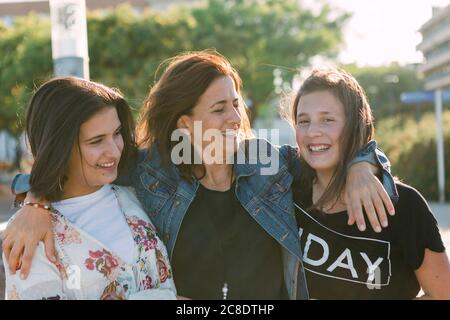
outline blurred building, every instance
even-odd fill
[[[422,35],[422,42],[417,46],[417,50],[421,51],[425,58],[425,62],[418,70],[424,73],[425,90],[450,89],[450,4],[445,7],[433,7],[433,11],[432,18],[423,25],[419,30]]]
[[[445,161],[444,142],[443,117],[443,97],[442,92],[450,88],[450,4],[444,7],[432,7],[432,18],[423,25],[419,30],[422,35],[422,41],[417,47],[424,55],[425,61],[418,71],[424,72],[424,85],[425,89],[435,91],[433,99],[435,107],[436,123],[437,167],[438,179],[439,201],[443,203],[445,200]]]

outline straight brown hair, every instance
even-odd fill
[[[329,184],[321,197],[312,207],[316,209],[323,210],[324,205],[328,204],[341,195],[345,187],[347,172],[347,164],[354,158],[364,145],[368,143],[372,138],[374,134],[373,116],[364,90],[353,76],[343,70],[332,69],[328,70],[321,69],[317,69],[312,71],[311,75],[304,81],[296,95],[291,107],[290,120],[294,125],[297,125],[297,112],[299,102],[302,96],[319,91],[329,91],[343,104],[346,119],[344,129],[339,141],[341,153],[339,159],[339,164]],[[315,170],[310,167],[302,158],[303,171],[300,185],[303,190],[308,190],[311,186],[316,178]]]
[[[121,123],[121,132],[124,143],[124,147],[118,168],[120,173],[125,171],[131,158],[135,156],[136,148],[134,137],[134,124],[130,108],[119,91],[95,82],[73,77],[55,78],[43,84],[33,95],[27,108],[26,119],[26,133],[34,160],[31,171],[30,184],[31,190],[36,196],[44,198],[49,201],[55,201],[60,200],[63,194],[65,175],[73,146],[78,142],[80,126],[94,115],[105,108],[115,108]]]

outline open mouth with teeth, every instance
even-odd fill
[[[113,168],[115,166],[116,162],[114,161],[105,163],[99,164],[97,164],[97,167],[106,169]]]
[[[330,149],[331,145],[325,144],[317,144],[313,145],[311,144],[306,146],[310,152],[324,152]]]

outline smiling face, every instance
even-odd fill
[[[229,76],[223,76],[214,80],[200,97],[197,103],[189,115],[181,116],[177,126],[187,128],[190,134],[194,137],[193,141],[195,149],[205,151],[208,146],[213,143],[217,148],[222,148],[224,157],[228,157],[235,152],[239,141],[242,118],[240,106],[240,97],[236,90],[234,80]],[[202,138],[200,139],[194,136],[198,132],[194,129],[195,123],[202,125]],[[217,138],[222,141],[211,140],[208,137],[208,131],[213,134],[217,132]]]
[[[124,142],[120,131],[121,124],[115,107],[104,108],[82,124],[80,128],[78,141],[74,142],[66,174],[67,180],[64,185],[64,198],[83,195],[91,193],[97,190],[106,184],[112,183],[117,177],[118,166],[124,146]]]
[[[297,109],[296,128],[296,137],[302,158],[315,170],[319,173],[333,174],[336,169],[339,162],[341,149],[340,144],[340,138],[342,134],[346,120],[344,108],[342,104],[330,90],[311,92],[300,97]]]

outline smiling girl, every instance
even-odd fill
[[[389,227],[378,233],[368,230],[361,233],[356,227],[347,225],[348,204],[342,195],[346,184],[347,164],[364,144],[370,141],[374,133],[372,113],[364,92],[355,79],[344,71],[330,70],[316,70],[308,77],[298,91],[291,110],[291,119],[295,124],[297,141],[302,162],[305,164],[302,179],[294,187],[294,200],[307,281],[311,298],[320,299],[410,299],[416,297],[421,287],[428,298],[450,299],[450,264],[434,217],[424,198],[412,187],[396,181],[399,199],[395,207],[396,215],[390,218]]]
[[[134,152],[133,123],[130,108],[122,96],[116,91],[97,83],[75,78],[57,78],[44,83],[32,97],[26,114],[26,130],[34,160],[30,180],[31,192],[48,200],[49,206],[27,202],[22,205],[45,208],[49,212],[52,223],[52,231],[59,260],[55,265],[47,259],[43,242],[39,243],[36,255],[27,279],[11,272],[6,273],[6,299],[175,299],[176,293],[165,246],[157,237],[155,229],[134,195],[126,188],[110,184],[117,178],[118,171],[123,171]],[[5,269],[10,272],[9,265],[5,262]]]

